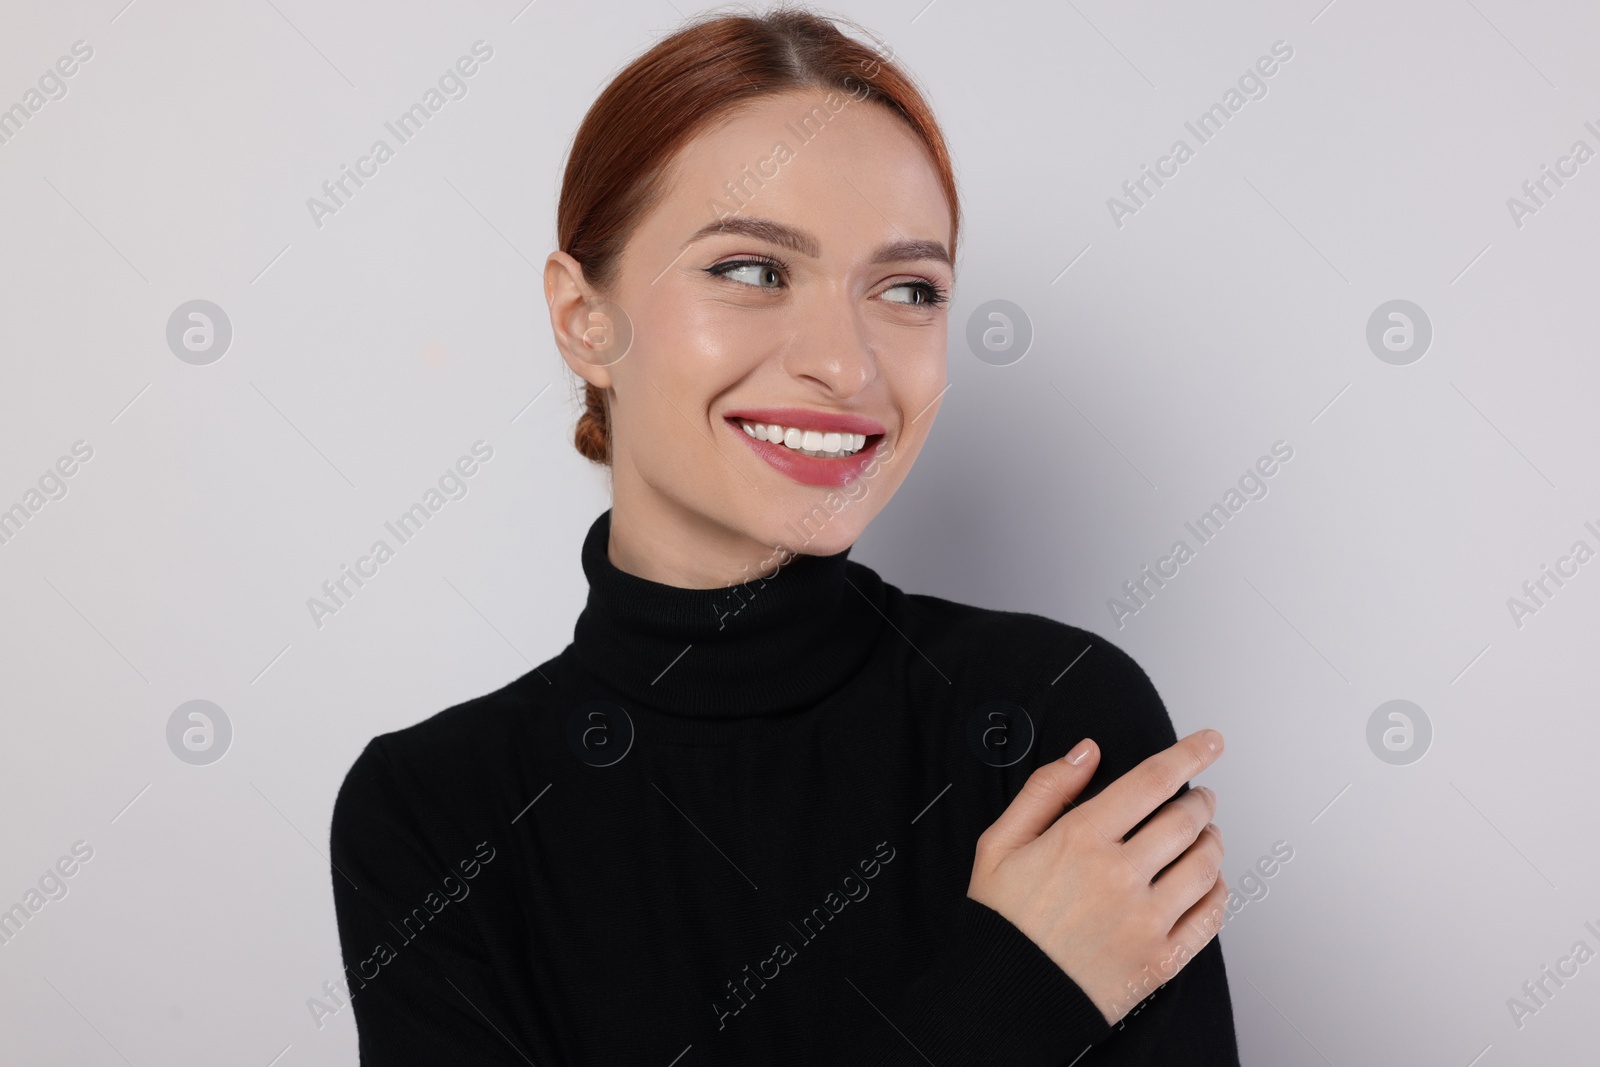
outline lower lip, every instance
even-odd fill
[[[828,459],[809,456],[780,444],[754,438],[735,420],[724,420],[734,434],[776,470],[799,483],[822,486],[844,486],[861,476],[862,470],[872,462],[884,437],[880,435],[873,436],[863,449],[849,457]]]

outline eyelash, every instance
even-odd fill
[[[786,275],[791,271],[788,264],[774,257],[755,256],[719,263],[705,269],[707,273],[719,277],[724,277],[727,272],[744,266],[764,266],[773,268]],[[898,288],[909,286],[918,289],[924,293],[926,299],[922,305],[909,304],[905,306],[937,307],[946,303],[948,299],[948,293],[944,288],[930,281],[918,280],[889,287]],[[766,288],[759,286],[751,286],[751,288]]]

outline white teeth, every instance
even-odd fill
[[[739,424],[744,431],[753,438],[781,444],[805,454],[825,458],[836,458],[853,454],[864,448],[867,435],[843,432],[828,432],[813,430],[804,430],[772,424],[754,423],[739,419]]]

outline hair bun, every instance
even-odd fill
[[[584,384],[585,410],[580,416],[575,429],[573,442],[578,451],[587,459],[598,464],[609,465],[611,461],[608,419],[604,391],[589,383]]]

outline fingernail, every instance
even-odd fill
[[[1221,734],[1214,730],[1207,730],[1203,736],[1206,744],[1211,751],[1216,751],[1220,749],[1222,740]]]
[[[1092,741],[1086,738],[1078,743],[1064,758],[1070,765],[1080,765],[1088,755],[1092,747]]]

